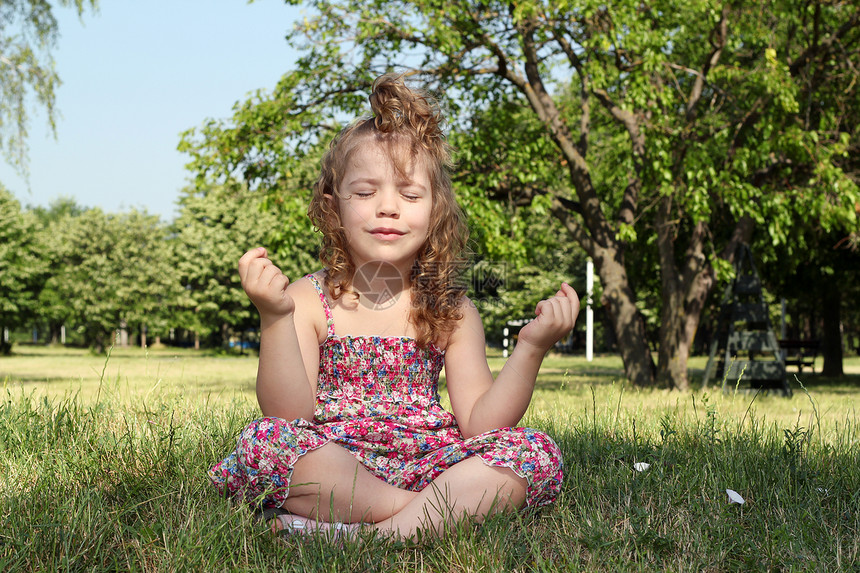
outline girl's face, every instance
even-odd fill
[[[414,161],[404,174],[398,174],[388,155],[379,143],[369,139],[360,144],[349,161],[339,187],[338,202],[341,221],[347,237],[350,253],[357,268],[369,262],[386,262],[394,265],[407,275],[419,250],[428,236],[433,201],[429,174],[421,161]]]

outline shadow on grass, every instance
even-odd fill
[[[825,389],[831,392],[855,392],[860,391],[860,374],[845,374],[840,377],[828,377],[820,374],[802,373],[788,373],[790,384],[796,385],[795,375],[808,389],[816,388]]]
[[[860,374],[852,373],[846,373],[839,377],[829,377],[816,373],[790,371],[786,373],[788,384],[794,392],[802,391],[801,384],[809,391],[817,390],[840,395],[855,394],[860,392]],[[704,375],[704,369],[690,369],[688,373],[692,390],[702,390],[702,382]],[[722,380],[716,380],[712,379],[708,388],[718,390],[724,386]],[[727,389],[733,389],[735,381],[729,380],[727,384]],[[740,386],[744,386],[743,379]]]
[[[47,346],[43,345],[16,345],[11,353],[7,355],[0,355],[0,363],[4,357],[13,358],[48,358],[61,357],[104,356],[104,353],[100,354],[92,352],[85,348],[67,347],[56,345]]]

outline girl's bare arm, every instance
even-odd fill
[[[483,327],[476,309],[470,303],[464,307],[464,318],[452,336],[446,352],[446,378],[453,411],[464,436],[469,437],[498,428],[513,426],[519,422],[529,405],[540,366],[547,351],[573,327],[579,310],[579,300],[573,289],[565,284],[554,297],[540,302],[536,308],[536,318],[522,329],[514,351],[494,381],[486,359]]]
[[[260,313],[261,319],[261,342],[256,387],[257,398],[263,415],[293,420],[300,417],[309,419],[313,417],[315,401],[315,384],[318,367],[318,337],[309,313],[314,306],[310,304],[304,304],[313,286],[300,283],[292,284],[268,258],[265,249],[259,248],[247,252],[239,261],[239,271],[243,288]],[[302,302],[297,310],[296,297]]]

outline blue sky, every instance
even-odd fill
[[[272,90],[278,79],[292,67],[296,57],[283,38],[303,9],[284,5],[281,0],[258,0],[250,5],[244,0],[102,0],[98,13],[85,13],[83,23],[71,9],[57,9],[61,37],[54,52],[57,69],[63,83],[57,92],[57,140],[50,136],[44,112],[32,110],[30,129],[30,176],[29,185],[0,159],[0,181],[23,205],[47,205],[59,196],[72,197],[81,205],[116,213],[139,207],[170,221],[176,214],[175,202],[190,176],[184,167],[188,157],[175,151],[181,131],[201,125],[206,118],[229,118],[234,102],[245,100],[256,89]]]

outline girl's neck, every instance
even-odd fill
[[[361,298],[374,305],[385,305],[409,292],[411,284],[411,265],[409,269],[399,268],[393,264],[385,261],[373,261],[357,265],[352,284],[353,291]]]
[[[345,297],[335,299],[332,309],[335,316],[336,327],[339,335],[364,336],[382,336],[415,337],[416,334],[409,324],[412,301],[410,274],[405,276],[392,265],[385,262],[372,264],[358,264],[350,289]]]

